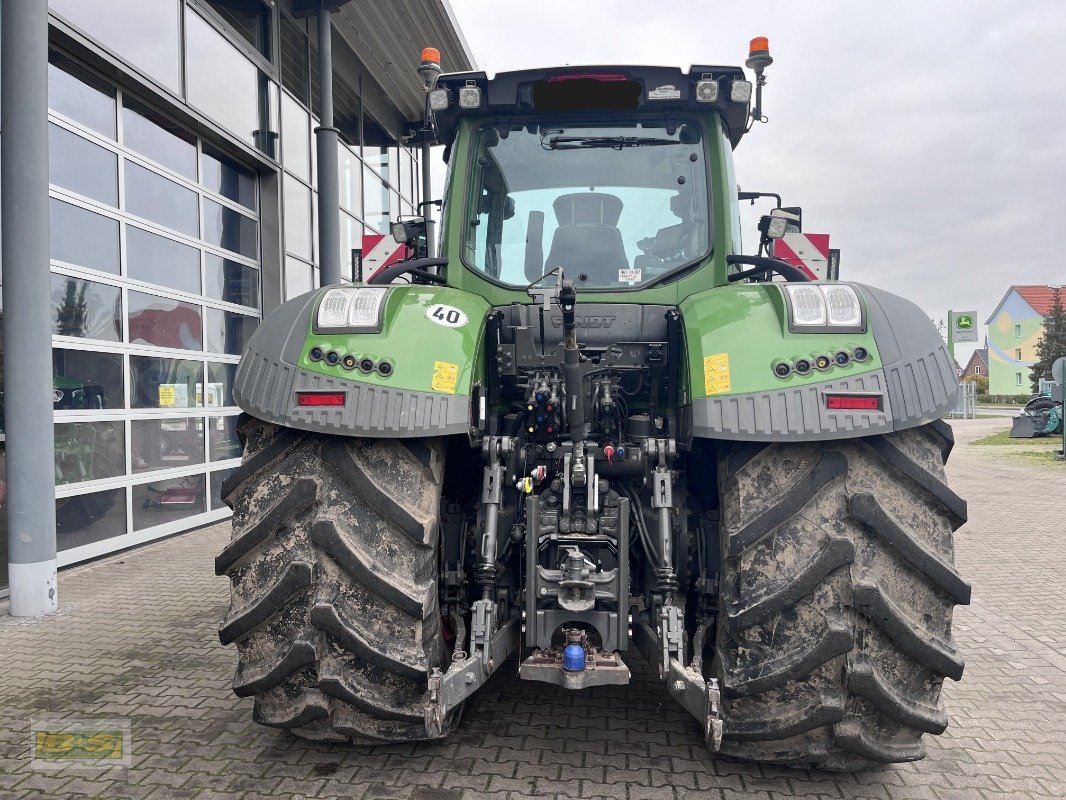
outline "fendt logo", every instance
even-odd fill
[[[575,316],[575,323],[578,328],[609,328],[617,316],[595,315],[590,315],[580,316]],[[562,315],[553,315],[551,318],[551,323],[553,327],[561,327],[563,324]]]

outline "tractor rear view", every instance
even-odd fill
[[[255,721],[317,740],[392,742],[439,738],[456,728],[464,702],[514,655],[520,677],[576,690],[628,683],[635,650],[657,671],[665,691],[693,715],[712,753],[835,770],[923,758],[923,734],[944,732],[941,682],[963,674],[951,631],[952,609],[971,593],[953,566],[952,537],[967,509],[944,480],[952,432],[939,418],[955,405],[955,373],[939,335],[920,308],[890,293],[861,284],[817,280],[781,260],[741,254],[738,195],[731,154],[760,112],[767,43],[756,38],[748,62],[754,82],[738,67],[568,67],[497,74],[440,74],[426,53],[427,114],[420,133],[444,145],[449,171],[438,252],[428,253],[419,219],[395,227],[415,253],[360,284],[325,287],[286,303],[266,316],[242,360],[233,392],[243,410],[244,461],[222,490],[233,511],[233,539],[216,562],[232,583],[232,602],[219,636],[237,649],[236,694],[254,698]],[[785,231],[769,217],[760,228],[765,242]]]

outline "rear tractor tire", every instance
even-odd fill
[[[235,643],[239,660],[232,686],[237,696],[254,696],[254,721],[318,741],[393,742],[427,739],[423,708],[428,671],[445,663],[446,651],[438,605],[437,576],[438,520],[443,468],[443,443],[437,439],[399,440],[349,438],[292,430],[244,416],[237,428],[244,447],[244,463],[223,484],[223,499],[233,510],[233,539],[216,560],[216,572],[231,578],[231,605],[218,634],[223,644]],[[456,722],[457,713],[445,720],[444,733]]]
[[[952,534],[966,519],[966,504],[946,486],[943,466],[953,443],[950,427],[940,421],[888,435],[821,443],[737,444],[720,459],[722,571],[721,619],[717,635],[715,668],[722,685],[725,726],[722,753],[739,758],[837,770],[860,770],[877,764],[921,759],[925,754],[923,733],[942,734],[949,721],[939,698],[944,677],[960,680],[964,665],[951,635],[952,607],[970,602],[970,587],[954,569]]]

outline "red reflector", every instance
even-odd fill
[[[617,73],[603,73],[592,72],[588,73],[574,73],[551,76],[547,79],[547,83],[554,83],[575,80],[590,80],[602,82],[619,82],[629,80],[627,76]]]
[[[297,392],[297,401],[298,405],[303,407],[312,406],[343,406],[345,403],[345,393],[341,392],[325,393],[327,392]]]
[[[877,411],[881,410],[881,396],[831,395],[826,395],[826,408],[833,410],[858,410]]]

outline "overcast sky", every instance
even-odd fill
[[[738,181],[743,189],[779,192],[787,205],[802,205],[806,231],[831,233],[831,245],[841,249],[841,278],[874,284],[912,299],[938,321],[949,310],[977,310],[982,324],[1011,283],[1066,284],[1066,2],[949,1],[861,2],[747,0],[743,2],[592,0],[521,2],[450,0],[480,68],[488,72],[567,64],[742,65],[750,37],[767,35],[775,62],[768,70],[763,106],[770,124],[756,126],[735,151]],[[745,220],[745,250],[753,253],[758,207]],[[964,364],[970,350],[960,347],[956,357]]]

